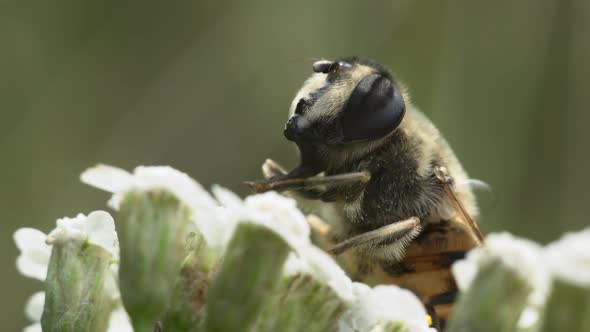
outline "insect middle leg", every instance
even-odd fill
[[[416,216],[408,219],[390,224],[374,230],[354,236],[338,244],[329,250],[330,253],[337,255],[356,247],[367,247],[378,248],[388,246],[396,247],[398,251],[403,251],[410,241],[420,234],[421,230],[420,220]]]

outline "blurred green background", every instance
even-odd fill
[[[545,243],[563,232],[587,226],[590,153],[588,94],[590,83],[590,2],[582,0],[461,1],[269,1],[174,1],[0,0],[0,140],[1,264],[5,267],[0,277],[0,303],[3,331],[17,331],[26,324],[23,309],[26,299],[42,285],[18,275],[14,265],[17,254],[11,234],[19,227],[28,226],[51,231],[57,218],[104,208],[108,195],[80,184],[78,176],[86,168],[100,162],[131,169],[137,165],[167,164],[187,172],[207,186],[217,182],[245,195],[244,180],[259,178],[260,163],[268,156],[290,167],[297,161],[294,149],[281,136],[290,99],[309,73],[313,59],[352,55],[370,56],[388,65],[408,87],[414,101],[443,131],[471,176],[487,181],[493,188],[497,200],[483,209],[482,227],[487,231],[507,230]]]

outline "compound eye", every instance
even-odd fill
[[[390,79],[380,74],[371,74],[362,79],[357,85],[353,91],[346,104],[342,113],[341,120],[343,136],[343,140],[346,142],[371,140],[383,137],[395,129],[401,121],[405,113],[405,104],[399,90]]]

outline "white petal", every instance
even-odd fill
[[[48,264],[41,264],[35,261],[24,255],[20,255],[17,259],[16,263],[17,269],[21,274],[27,277],[36,279],[42,281],[44,281],[47,275]]]
[[[478,269],[478,263],[473,259],[469,259],[469,255],[473,253],[471,251],[466,258],[457,262],[453,264],[451,269],[455,280],[459,289],[462,290],[466,290],[471,284],[477,273]]]
[[[44,248],[47,246],[44,246],[46,238],[46,234],[36,229],[32,228],[20,228],[14,233],[13,237],[15,241],[17,247],[20,251],[24,251],[28,250],[32,248],[38,249],[39,248]]]
[[[119,301],[121,296],[119,288],[118,279],[118,264],[111,264],[109,272],[105,275],[104,288],[105,293],[109,294],[111,299],[114,301]]]
[[[104,211],[95,211],[90,213],[87,218],[84,214],[79,214],[73,218],[64,218],[58,219],[56,223],[57,227],[48,234],[47,239],[47,243],[52,244],[68,241],[87,241],[95,245],[100,246],[111,253],[115,259],[119,259],[119,252],[118,241],[113,219],[110,214]]]
[[[213,185],[212,190],[213,193],[218,202],[223,206],[231,210],[240,210],[244,208],[243,200],[237,195],[231,191],[225,188],[218,185]]]
[[[42,328],[40,323],[37,323],[30,325],[24,328],[23,331],[24,332],[42,332]]]
[[[113,194],[111,198],[107,201],[107,206],[113,209],[114,210],[118,211],[122,200],[123,200],[126,191],[122,192],[120,192]]]
[[[85,224],[85,230],[88,235],[88,240],[92,243],[100,246],[110,252],[117,260],[119,257],[119,246],[114,221],[110,214],[104,211],[94,211],[88,215]]]
[[[539,320],[539,310],[531,306],[529,306],[525,308],[521,314],[519,319],[518,324],[519,329],[523,329],[524,330],[532,328]]]
[[[95,187],[99,189],[113,193],[121,192],[127,190],[134,185],[134,181],[132,175],[125,170],[111,166],[99,164],[99,165],[88,169],[81,174],[81,180],[82,182]]]
[[[120,203],[126,192],[133,190],[165,190],[176,196],[179,200],[191,209],[193,213],[192,218],[210,246],[222,249],[231,236],[236,222],[244,213],[244,209],[240,199],[228,190],[218,187],[213,188],[219,197],[227,206],[223,207],[197,182],[184,173],[166,166],[137,167],[132,174],[114,167],[104,165],[100,165],[87,171],[82,174],[82,181],[113,193],[108,205],[117,210]],[[95,240],[106,245],[111,239]]]
[[[392,285],[380,285],[373,288],[373,296],[376,296],[376,301],[380,302],[384,309],[384,318],[388,321],[403,321],[410,324],[427,328],[428,324],[426,318],[427,313],[421,302],[411,291]]]
[[[199,231],[204,237],[209,247],[213,248],[222,252],[232,235],[235,227],[236,221],[235,217],[225,208],[218,206],[213,206],[211,207],[204,207],[194,211],[193,220]]]
[[[288,257],[283,268],[283,275],[288,276],[293,276],[299,274],[306,274],[313,275],[312,271],[308,264],[303,261],[298,255],[293,252],[291,252]]]
[[[169,191],[185,204],[194,209],[204,206],[218,205],[207,191],[203,189],[201,185],[184,173],[167,166],[140,166],[136,168],[132,174],[115,167],[104,165],[99,166],[89,169],[82,174],[81,180],[86,183],[114,194],[109,201],[109,206],[118,209],[121,200],[126,192],[133,190],[147,190],[160,189]]]
[[[287,262],[284,272],[288,274],[299,272],[311,274],[320,281],[330,286],[343,301],[351,303],[354,299],[351,280],[332,258],[323,251],[311,244],[310,239],[310,228],[304,216],[296,206],[295,201],[273,192],[263,194],[248,196],[244,202],[246,209],[246,215],[242,217],[243,221],[260,224],[272,230],[283,238],[294,249],[298,257],[291,257]]]
[[[590,288],[590,229],[585,230],[577,233],[567,233],[559,240],[550,244],[546,247],[544,252],[549,268],[554,276],[560,279],[583,287]]]
[[[22,275],[44,281],[46,277],[48,265],[51,253],[51,247],[46,244],[46,235],[38,230],[30,228],[21,228],[16,231],[13,236],[16,244],[21,252],[16,262],[17,268]]]
[[[109,321],[109,325],[107,331],[108,332],[134,332],[128,315],[123,307],[120,306],[114,310],[111,314]]]
[[[342,300],[348,303],[352,303],[354,300],[354,296],[352,288],[352,282],[350,279],[338,264],[324,251],[314,246],[311,245],[299,248],[297,252],[313,276],[323,283],[331,287]]]
[[[82,176],[82,181],[114,193],[108,204],[116,209],[127,190],[147,190],[160,189],[169,191],[185,204],[192,209],[193,214],[192,219],[211,247],[223,248],[231,236],[237,220],[262,224],[283,237],[293,247],[309,243],[309,227],[302,213],[297,209],[294,201],[274,193],[251,196],[243,203],[238,196],[218,186],[214,186],[213,190],[219,202],[214,199],[201,185],[184,173],[167,166],[151,167],[137,167],[131,175],[117,168],[101,165],[85,172]],[[116,185],[119,181],[124,185]]]
[[[401,322],[412,331],[429,331],[426,315],[426,312],[418,298],[411,292],[393,285],[383,285],[373,288],[361,283],[353,283],[353,290],[356,300],[344,313],[340,319],[339,324],[340,331],[368,331],[379,330],[384,323],[391,322]]]
[[[383,315],[383,308],[381,308],[379,303],[374,303],[374,299],[371,295],[372,290],[369,286],[364,284],[355,282],[353,285],[353,290],[355,297],[355,302],[344,312],[339,321],[339,325],[348,327],[354,331],[369,331]]]
[[[529,304],[536,306],[543,304],[549,291],[550,283],[550,275],[542,256],[543,251],[539,244],[529,240],[516,237],[508,233],[497,233],[488,235],[483,246],[473,250],[468,254],[465,260],[458,261],[453,267],[453,271],[459,287],[463,289],[467,288],[476,274],[473,270],[478,270],[481,264],[491,258],[499,259],[507,267],[511,269],[527,280],[534,290],[529,297]]]
[[[31,321],[36,322],[40,322],[44,307],[45,297],[45,292],[41,291],[35,293],[29,298],[25,307],[25,314]]]
[[[136,178],[137,186],[141,189],[147,190],[152,189],[165,189],[171,192],[180,200],[190,207],[194,209],[205,206],[217,205],[217,203],[205,189],[198,183],[186,174],[170,167],[166,166],[157,166],[147,167],[139,166],[134,171],[134,177]]]
[[[267,192],[267,193],[249,196],[245,200],[245,204],[248,215],[244,217],[244,221],[262,224],[275,232],[282,237],[295,249],[301,246],[307,246],[310,242],[310,229],[305,217],[296,206],[296,202],[292,199],[282,196],[275,192]]]

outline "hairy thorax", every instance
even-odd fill
[[[365,155],[350,160],[328,170],[326,174],[340,174],[349,172],[368,171],[371,175],[371,180],[361,191],[354,187],[342,187],[339,199],[342,205],[344,220],[352,234],[365,232],[412,217],[426,219],[436,212],[442,193],[442,187],[436,180],[431,171],[420,174],[418,167],[419,159],[427,157],[421,155],[420,146],[422,142],[410,137],[403,131],[399,130],[390,135],[381,145]],[[437,160],[430,158],[427,162],[433,166],[437,164]]]
[[[342,193],[339,197],[345,222],[353,233],[360,233],[412,217],[418,217],[424,222],[437,222],[442,219],[450,219],[456,213],[443,197],[442,185],[433,173],[434,166],[445,166],[454,180],[458,197],[471,215],[476,218],[478,212],[474,197],[467,183],[467,175],[454,155],[450,147],[438,131],[423,114],[414,109],[410,109],[400,127],[384,139],[341,152],[336,148],[318,150],[326,166],[326,175],[351,172],[368,171],[371,175],[371,180],[365,188],[359,191],[354,188],[342,188]]]

